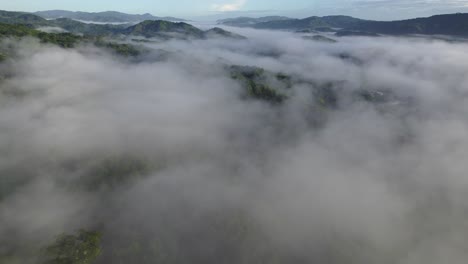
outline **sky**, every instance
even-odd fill
[[[293,17],[306,17],[314,15],[328,15],[337,14],[350,15],[362,18],[386,20],[410,18],[420,16],[426,16],[436,14],[462,12],[468,12],[468,0],[277,0],[273,1],[269,0],[179,0],[175,1],[157,0],[42,0],[32,1],[28,0],[0,0],[0,9],[22,11],[37,11],[55,9],[60,9],[76,11],[106,11],[111,10],[132,13],[151,13],[155,15],[162,15],[181,16],[185,18],[208,18],[231,17],[243,15],[253,16],[276,15],[285,15]]]

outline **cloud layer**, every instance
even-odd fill
[[[81,228],[96,229],[104,232],[103,254],[97,263],[152,263],[156,260],[171,263],[256,263],[260,262],[395,263],[417,264],[464,263],[467,257],[467,202],[466,157],[468,153],[467,86],[468,55],[465,43],[405,38],[343,38],[335,44],[308,41],[291,33],[240,29],[238,33],[248,36],[246,41],[204,40],[190,42],[176,41],[145,45],[171,54],[165,61],[149,55],[138,62],[129,62],[91,47],[67,50],[41,45],[35,41],[5,42],[2,47],[15,47],[17,58],[2,65],[0,120],[0,174],[2,185],[0,200],[0,255],[18,254],[33,264],[37,256],[29,248],[49,243],[57,234]],[[243,87],[231,77],[226,65],[259,66],[273,73],[282,72],[297,80],[286,92],[290,98],[282,106],[241,98]],[[327,97],[316,92],[322,86],[336,92],[336,105],[327,107],[319,103]],[[365,91],[387,95],[384,100],[369,101],[355,95]]]

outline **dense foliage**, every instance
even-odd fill
[[[244,36],[227,31],[217,27],[213,28],[204,32],[205,37],[209,38],[212,37],[216,38],[220,37],[223,38],[238,39],[242,40],[243,39],[247,39]]]
[[[265,72],[262,68],[242,66],[230,66],[231,78],[240,81],[245,89],[245,98],[251,98],[258,99],[273,103],[280,103],[284,101],[287,97],[280,89],[287,88],[289,79],[288,77],[282,74],[275,76],[273,74]],[[275,78],[277,82],[281,88],[274,88],[268,83],[273,83],[275,80]]]
[[[113,42],[110,40],[104,40],[100,37],[96,38],[88,36],[84,37],[70,33],[50,33],[39,31],[25,25],[7,24],[0,23],[0,37],[14,37],[18,38],[27,37],[31,37],[38,38],[41,43],[46,43],[56,45],[65,48],[74,48],[79,42],[87,43],[91,43],[99,47],[108,49],[119,55],[127,57],[134,57],[140,55],[142,51],[142,49],[130,44],[125,44]],[[9,55],[0,53],[0,61],[4,60]]]
[[[69,48],[74,47],[77,43],[83,39],[83,38],[77,35],[72,34],[68,33],[48,33],[39,31],[24,25],[18,25],[4,24],[0,23],[0,37],[23,37],[27,36],[39,38],[42,43],[49,43],[57,45],[65,48]]]
[[[94,36],[109,36],[117,34],[127,26],[123,25],[115,25],[107,24],[103,25],[97,24],[88,24],[66,18],[60,18],[58,19],[49,21],[50,26],[54,26],[57,27],[62,28],[72,33],[79,34]]]
[[[167,21],[160,20],[152,21],[148,20],[140,23],[134,26],[129,27],[122,32],[128,35],[134,35],[148,37],[169,37],[166,33],[176,33],[181,34],[182,37],[191,38],[202,38],[204,34],[203,31],[189,24],[183,22],[175,23]]]
[[[101,47],[103,47],[111,50],[117,54],[122,56],[129,57],[133,57],[137,56],[141,54],[141,49],[139,49],[133,45],[110,42],[102,41],[103,40],[99,40],[95,42],[96,46]]]
[[[54,243],[50,245],[44,250],[45,258],[46,260],[42,264],[91,264],[101,253],[100,243],[101,239],[101,234],[97,232],[79,230],[76,235],[69,235],[63,234],[58,237]]]
[[[23,25],[12,25],[10,24],[0,23],[0,36],[5,37],[9,37],[13,36],[14,37],[33,36],[37,35],[39,32],[35,30],[30,27]]]
[[[49,43],[57,45],[66,48],[73,48],[78,42],[82,40],[82,37],[69,33],[51,33],[39,32],[38,34],[37,32],[37,37],[44,43]]]

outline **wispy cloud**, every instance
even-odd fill
[[[224,12],[231,11],[236,11],[240,9],[246,4],[247,0],[237,0],[235,1],[230,3],[220,4],[216,4],[212,5],[212,9],[216,11]]]

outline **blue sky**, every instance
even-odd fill
[[[266,15],[285,15],[297,17],[305,17],[313,15],[346,14],[364,18],[387,20],[429,15],[441,13],[468,12],[468,0],[325,0],[207,0],[79,0],[0,0],[0,9],[24,11],[34,11],[54,9],[59,9],[87,11],[98,11],[113,10],[131,13],[151,13],[155,15],[167,15],[180,16],[192,18],[197,17],[207,18],[214,17],[229,17],[241,15],[259,16]]]

